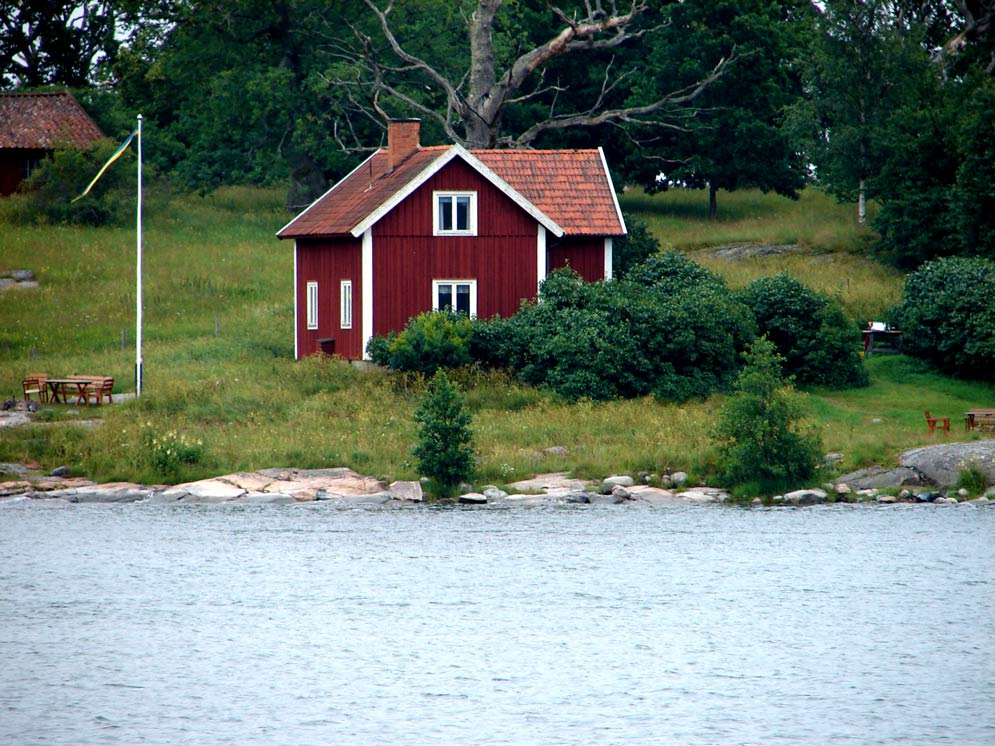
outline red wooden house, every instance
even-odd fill
[[[0,93],[0,196],[12,194],[39,164],[41,159],[59,147],[72,147],[85,149],[105,136],[70,92],[44,92],[40,93]]]
[[[568,264],[589,281],[611,278],[612,238],[625,235],[626,231],[602,150],[525,151],[495,150],[469,151],[459,146],[420,147],[418,120],[391,121],[387,149],[380,149],[277,233],[280,239],[295,239],[295,355],[299,358],[322,350],[351,359],[363,358],[369,338],[402,329],[409,318],[428,310],[448,307],[482,317],[514,315],[523,299],[535,298],[539,284],[551,270]]]

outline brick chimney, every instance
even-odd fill
[[[387,150],[389,158],[389,169],[392,171],[419,148],[420,119],[391,119],[388,123],[388,137]]]

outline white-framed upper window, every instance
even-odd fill
[[[477,217],[477,196],[475,192],[433,192],[433,217],[434,235],[476,235]]]
[[[433,280],[433,309],[442,310],[449,308],[457,312],[462,312],[474,318],[477,314],[477,280]]]
[[[307,329],[315,331],[318,327],[318,282],[308,282],[306,286],[306,304],[307,314],[306,321]]]
[[[351,280],[340,280],[340,327],[343,329],[352,329],[353,306],[352,285]]]

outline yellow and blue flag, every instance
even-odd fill
[[[116,161],[127,148],[131,142],[138,134],[138,129],[136,128],[116,151],[111,156],[82,193],[71,201],[71,204],[85,197],[111,164]]]

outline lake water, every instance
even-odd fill
[[[585,506],[490,509],[332,509],[325,505],[257,506],[52,505],[22,500],[0,504],[0,743],[16,745],[161,744],[316,745],[499,744],[903,744],[994,744],[995,734],[995,508],[919,506],[746,509],[716,507]]]

